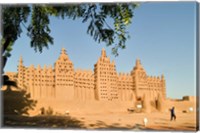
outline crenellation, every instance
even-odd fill
[[[77,99],[82,100],[94,100],[94,80],[92,76],[93,76],[92,71],[90,70],[84,70],[79,69],[75,70],[75,95]]]

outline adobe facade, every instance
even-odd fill
[[[164,100],[166,97],[166,88],[164,75],[157,77],[148,76],[141,64],[140,60],[136,60],[136,63],[130,73],[117,73],[115,63],[114,61],[110,61],[110,58],[106,54],[106,50],[102,49],[100,57],[97,62],[94,66],[94,71],[90,70],[75,70],[73,63],[69,58],[70,57],[66,54],[66,50],[63,48],[59,57],[55,63],[54,62],[54,67],[50,66],[44,66],[43,68],[39,65],[35,68],[32,64],[28,67],[24,66],[22,57],[20,57],[18,68],[18,73],[13,73],[7,72],[6,74],[13,79],[17,81],[19,87],[27,90],[31,94],[31,98],[35,99],[39,101],[43,99],[56,99],[60,101],[71,100],[86,100],[109,101],[135,101],[138,99],[145,97],[152,101],[156,101],[160,95]]]

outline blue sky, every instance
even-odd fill
[[[51,34],[54,39],[54,45],[50,45],[48,50],[45,48],[42,53],[35,53],[34,49],[30,47],[30,41],[25,31],[15,43],[11,56],[6,64],[5,71],[17,71],[17,66],[20,55],[22,56],[24,61],[24,65],[28,66],[32,64],[36,66],[40,64],[43,68],[44,64],[53,65],[58,58],[62,47],[66,48],[69,57],[74,64],[75,69],[79,68],[86,69],[93,69],[96,62],[99,57],[103,47],[106,49],[107,53],[111,60],[115,60],[117,72],[130,72],[134,67],[136,59],[139,58],[148,75],[157,76],[164,74],[166,79],[167,97],[176,98],[181,98],[185,95],[195,95],[196,91],[196,83],[195,78],[196,74],[196,40],[195,36],[196,26],[195,28],[196,20],[195,18],[196,14],[196,2],[147,2],[141,4],[135,11],[133,21],[128,29],[130,33],[131,37],[127,42],[127,46],[125,50],[120,50],[118,58],[111,54],[111,47],[106,47],[105,44],[99,44],[93,40],[90,36],[86,34],[88,24],[82,24],[81,21],[64,20],[55,18],[51,18],[50,29],[51,27]]]

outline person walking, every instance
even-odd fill
[[[175,109],[175,107],[172,107],[172,109],[170,109],[171,117],[171,122],[173,119],[176,120]]]

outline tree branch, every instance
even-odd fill
[[[11,39],[12,38],[8,37],[5,42],[2,46],[2,56],[4,54],[9,45],[11,41]]]

